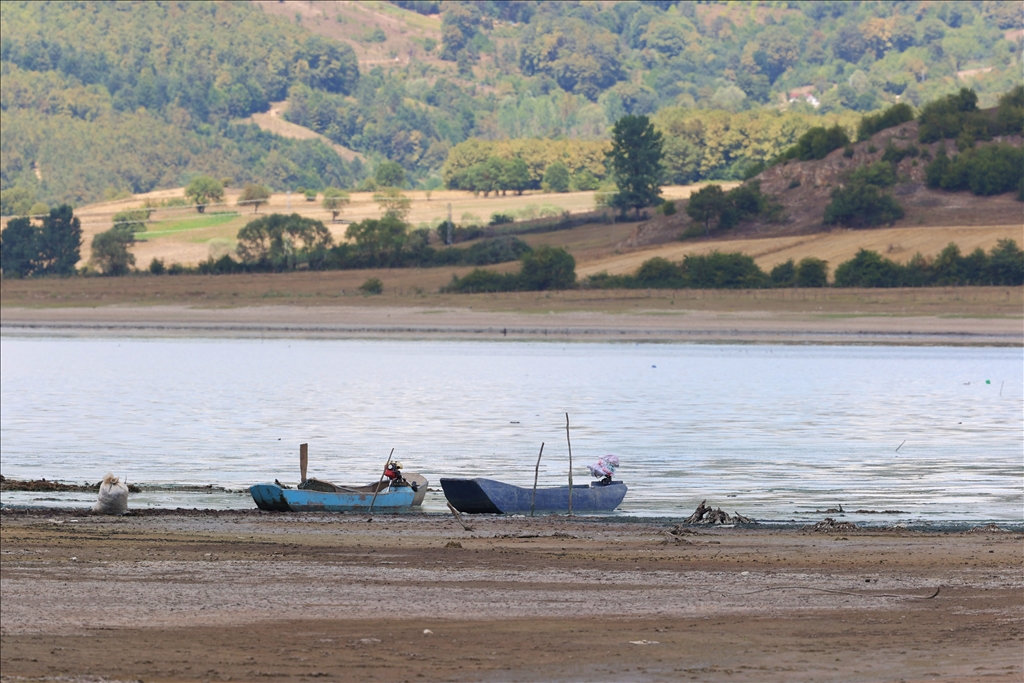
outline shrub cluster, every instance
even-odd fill
[[[858,142],[867,140],[873,135],[881,131],[904,123],[913,120],[914,116],[913,108],[909,104],[899,103],[877,114],[864,116],[858,125],[857,138]]]
[[[970,191],[977,195],[994,195],[1017,190],[1019,199],[1024,200],[1024,148],[1002,143],[996,143],[980,147],[970,148],[952,158],[947,155],[945,147],[941,145],[936,155],[925,169],[927,185],[932,188],[939,188],[952,191]]]
[[[790,160],[821,160],[831,152],[849,144],[850,141],[846,131],[837,123],[829,129],[821,126],[811,128],[800,137],[795,145],[785,151],[772,161],[772,165]]]
[[[826,207],[822,221],[827,225],[838,224],[847,227],[870,227],[882,224],[889,224],[904,216],[904,211],[894,197],[882,190],[895,184],[896,176],[894,164],[884,161],[878,161],[871,164],[857,168],[848,175],[845,184],[833,190],[831,194],[831,201]]]
[[[959,92],[926,104],[919,113],[919,140],[925,144],[945,139],[956,139],[958,148],[962,150],[972,147],[977,140],[990,140],[995,135],[1005,135],[1024,134],[1024,86],[1019,85],[1001,97],[994,113],[977,109],[977,94],[972,90],[963,88]]]
[[[520,291],[537,291],[569,289],[576,287],[575,259],[564,249],[545,245],[524,254],[521,258],[522,266],[519,273],[499,273],[478,268],[461,278],[454,276],[450,284],[443,288],[442,292],[469,293]]]
[[[840,265],[835,271],[835,287],[910,287],[956,285],[981,285],[1018,286],[1024,284],[1024,253],[1012,239],[1001,240],[987,255],[980,248],[964,257],[956,245],[951,243],[934,260],[929,260],[918,254],[906,264],[898,264],[871,251],[861,249],[854,258]]]
[[[751,257],[740,253],[722,253],[717,251],[707,255],[686,255],[681,263],[673,263],[664,258],[656,257],[643,263],[635,274],[614,276],[603,273],[591,276],[586,281],[585,286],[597,288],[654,289],[742,289],[771,287],[772,283],[769,277],[759,268]]]
[[[875,252],[861,249],[854,258],[839,265],[835,272],[835,287],[913,287],[959,285],[982,285],[1017,286],[1024,285],[1024,253],[1013,240],[1002,240],[987,254],[979,249],[964,257],[955,244],[950,244],[935,259],[928,259],[918,254],[905,266],[886,259]],[[739,253],[714,253],[707,255],[687,255],[680,264],[658,257],[645,261],[634,274],[613,276],[603,273],[588,277],[583,286],[592,288],[667,289],[706,288],[711,289],[809,287],[827,287],[828,265],[824,260],[808,257],[796,264],[791,260],[776,266],[766,275],[750,257]]]
[[[720,185],[712,184],[691,195],[686,208],[687,214],[697,223],[702,225],[706,235],[710,235],[713,230],[720,231],[731,229],[743,221],[759,217],[775,220],[782,208],[761,192],[759,182],[755,181],[737,187],[727,192],[723,191]],[[684,237],[692,236],[688,230]]]

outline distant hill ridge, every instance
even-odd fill
[[[605,139],[610,125],[624,114],[652,114],[686,127],[695,117],[664,112],[694,112],[700,117],[759,115],[786,109],[808,118],[842,119],[901,100],[917,106],[967,84],[974,88],[985,107],[1020,81],[1024,10],[1020,2],[791,3],[649,2],[642,3],[472,2],[411,2],[103,3],[2,3],[0,193],[14,190],[45,204],[75,203],[181,185],[200,173],[230,179],[235,186],[256,181],[278,190],[356,185],[384,158],[403,164],[411,184],[424,189],[438,187],[449,150],[468,139]],[[319,140],[294,140],[230,122],[266,112],[271,102],[292,101],[300,90],[316,109],[283,113],[288,119],[363,157],[347,156]],[[753,161],[744,149],[715,163],[689,161],[693,145],[673,149],[680,171],[671,182],[738,179]],[[732,147],[726,130],[720,139],[700,140],[700,151]],[[784,128],[779,133],[785,140],[801,133]]]

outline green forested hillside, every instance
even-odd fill
[[[291,85],[302,82],[328,92],[350,93],[359,81],[358,65],[350,47],[305,32],[282,21],[266,17],[248,3],[76,3],[2,3],[0,106],[2,110],[2,188],[22,186],[49,203],[91,201],[109,193],[136,192],[183,184],[190,175],[207,174],[230,178],[236,183],[259,180],[278,186],[297,184],[312,187],[350,183],[355,175],[328,146],[318,142],[285,140],[229,121],[267,108],[270,101],[282,99]]]
[[[372,26],[344,19],[336,2],[307,5],[291,20],[242,2],[198,3],[2,3],[2,188],[19,186],[47,203],[94,201],[104,194],[179,185],[198,173],[263,183],[277,189],[356,184],[370,169],[345,164],[321,142],[287,140],[230,122],[288,98],[287,118],[366,155],[372,166],[385,158],[401,163],[412,183],[429,188],[444,184],[474,139],[489,141],[607,140],[610,126],[624,114],[649,114],[666,136],[666,182],[738,178],[752,164],[772,158],[813,126],[841,124],[853,135],[860,115],[902,100],[915,106],[970,85],[984,108],[1021,81],[1024,5],[1014,1],[898,2],[539,2],[531,0],[473,2],[410,0],[388,4],[391,23]],[[358,66],[352,46],[397,42],[403,16],[426,22],[435,15],[436,34],[386,62]],[[602,182],[603,170],[588,162],[588,172]],[[578,146],[563,144],[568,164]]]

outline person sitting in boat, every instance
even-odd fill
[[[613,455],[607,455],[588,465],[588,469],[594,478],[600,478],[600,485],[607,485],[611,483],[615,470],[620,464],[617,456]]]
[[[384,471],[384,475],[388,478],[391,486],[410,486],[414,492],[418,492],[418,487],[415,483],[409,482],[403,477],[401,471],[402,467],[402,463],[397,461],[393,461],[388,463]]]

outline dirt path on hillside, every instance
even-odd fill
[[[118,680],[297,680],[315,676],[352,680],[548,681],[553,680],[850,681],[1021,681],[1024,605],[1021,534],[995,531],[949,534],[900,531],[854,531],[826,534],[787,530],[695,529],[669,535],[669,525],[558,518],[472,518],[469,532],[446,516],[375,517],[369,524],[365,515],[303,515],[250,512],[149,512],[122,518],[98,518],[68,511],[4,512],[0,519],[2,583],[2,666],[4,679],[95,676]]]

